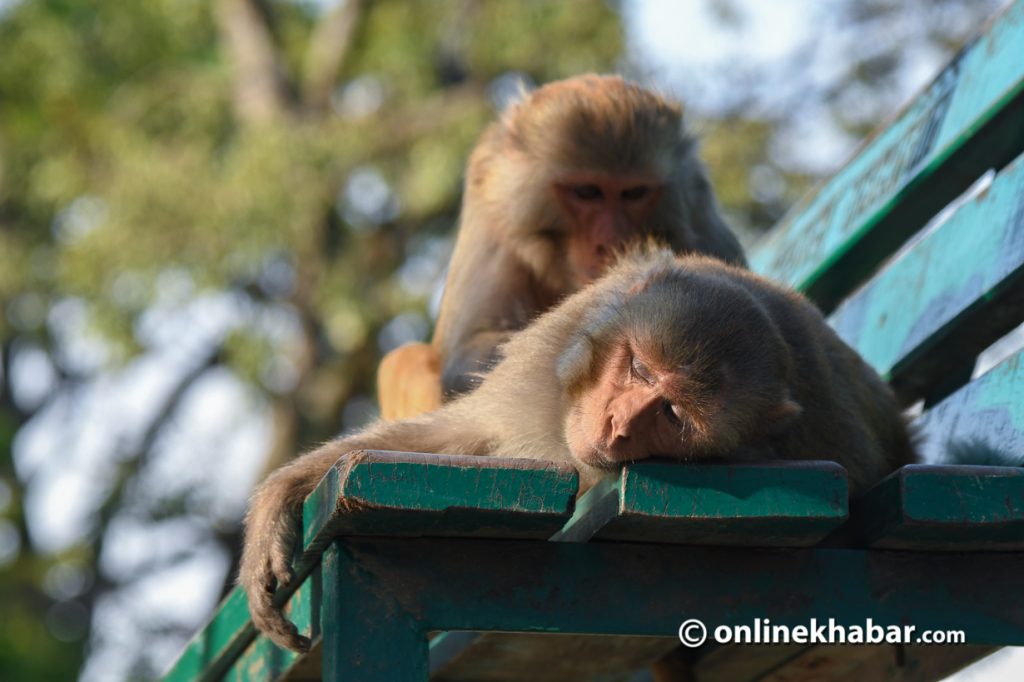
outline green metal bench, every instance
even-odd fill
[[[170,670],[167,680],[576,680],[640,680],[655,658],[696,680],[815,679],[938,679],[1003,645],[1024,645],[1024,600],[1018,599],[1024,567],[1024,472],[1013,467],[906,466],[848,507],[845,473],[832,462],[752,465],[680,465],[645,463],[626,467],[620,480],[591,490],[576,503],[576,473],[545,463],[366,451],[343,457],[306,502],[298,589],[278,594],[301,629],[315,637],[314,651],[304,657],[279,649],[253,630],[242,593],[235,589]],[[842,171],[802,202],[752,255],[753,269],[808,292],[830,316],[831,324],[894,386],[904,405],[925,402],[918,426],[928,459],[943,459],[950,451],[1024,455],[1024,370],[1019,352],[972,381],[977,355],[1024,320],[1024,0],[1018,0],[963,52]],[[898,645],[708,644],[692,650],[678,649],[677,628],[692,617],[713,627],[761,622],[794,627],[829,618],[846,625],[880,624],[965,632],[966,643],[954,646]],[[932,218],[988,172],[992,183],[939,221]]]

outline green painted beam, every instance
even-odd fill
[[[841,337],[854,348],[908,400],[926,394],[930,388],[942,383],[951,366],[963,364],[1024,320],[1024,156],[1000,172],[988,189],[958,208],[945,222],[921,238],[920,242],[885,267],[865,287],[843,302],[828,320]]]
[[[808,546],[816,543],[846,520],[848,488],[845,470],[836,462],[783,462],[700,464],[645,462],[625,466],[619,479],[602,483],[582,496],[571,520],[551,540],[581,542],[594,539],[742,546]]]
[[[277,646],[265,636],[257,635],[247,621],[248,628],[253,634],[245,649],[235,656],[228,658],[223,671],[217,671],[215,676],[204,678],[210,680],[224,680],[228,682],[270,682],[283,678],[306,660],[303,656]],[[288,598],[285,607],[285,612],[302,633],[317,643],[319,639],[324,607],[323,569],[317,564]]]
[[[310,610],[307,575],[318,565],[321,551],[336,535],[448,535],[525,538],[546,538],[563,526],[571,516],[578,487],[578,475],[571,468],[537,461],[517,459],[368,451],[346,454],[330,470],[304,504],[304,555],[296,566],[296,582],[275,594],[275,602],[294,604],[296,617]],[[207,626],[194,637],[164,679],[175,682],[218,679],[244,648],[249,647],[245,660],[251,662],[265,656],[276,663],[267,669],[280,672],[276,666],[292,666],[297,660],[262,637],[256,639],[243,592],[237,587],[224,601]],[[301,584],[297,598],[291,594]]]
[[[337,535],[433,536],[547,538],[570,518],[578,488],[578,474],[570,467],[532,460],[397,452],[367,451],[351,453],[338,460],[303,506],[305,549],[318,553]]]
[[[863,535],[864,543],[873,548],[942,551],[991,550],[1024,550],[1024,470],[1015,467],[910,465],[892,474],[873,488],[853,506],[854,524]]]
[[[920,437],[919,448],[923,461],[973,464],[1024,464],[1024,352],[1020,350],[927,411],[914,425]]]
[[[750,256],[753,269],[804,291],[828,312],[900,244],[990,168],[1001,168],[1024,150],[1024,61],[1020,53],[1024,40],[1024,0],[1017,0],[992,24],[986,34],[966,47],[906,109],[872,137],[848,165],[794,208]]]
[[[642,462],[625,466],[620,477],[600,483],[579,498],[572,519],[550,539],[559,542],[586,542],[593,539],[684,544],[793,547],[814,545],[847,520],[848,485],[845,469],[835,462],[780,461],[755,463],[688,464],[676,462]],[[488,633],[444,632],[430,642],[431,670],[444,672],[451,679],[481,678],[477,669],[495,658],[525,664],[530,660],[557,659],[565,649],[584,650],[593,643],[577,639],[544,641],[524,634],[502,635]],[[616,661],[632,671],[631,662],[649,655],[658,643],[632,638],[607,644],[607,651],[617,651]],[[622,671],[606,658],[607,677]],[[671,646],[662,646],[661,654],[671,650]]]
[[[164,678],[165,682],[197,682],[218,679],[230,663],[250,642],[255,632],[249,621],[248,608],[244,593],[236,587],[221,603],[209,621],[192,639]]]
[[[423,622],[413,617],[394,597],[394,587],[375,582],[339,543],[334,543],[324,552],[324,609],[328,615],[324,620],[323,647],[323,680],[337,682],[426,682],[428,665],[427,630]],[[458,583],[461,573],[476,571],[472,563],[466,563],[460,570],[444,577],[446,581]],[[409,568],[415,571],[417,567],[413,563]]]
[[[337,542],[347,561],[359,570],[323,576],[326,580],[358,581],[368,590],[387,593],[389,603],[424,632],[436,629],[658,636],[672,636],[687,618],[703,619],[710,632],[719,625],[752,625],[756,619],[769,618],[773,624],[795,626],[834,618],[837,624],[864,626],[868,617],[880,625],[906,624],[921,629],[964,630],[967,644],[1024,645],[1024,601],[1007,597],[1016,594],[1024,567],[1024,552],[937,553],[815,548],[794,549],[698,547],[681,545],[597,542],[585,543],[410,538],[406,539],[346,539]],[[334,617],[347,619],[344,604]]]

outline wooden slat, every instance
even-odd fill
[[[303,515],[305,552],[295,569],[297,579],[291,588],[279,589],[275,601],[295,603],[298,616],[308,611],[309,574],[317,564],[323,546],[338,534],[445,535],[528,538],[547,538],[571,517],[579,478],[571,468],[529,460],[368,451],[348,454],[336,463],[305,502]],[[299,660],[261,637],[250,646],[255,636],[244,595],[238,587],[226,599],[206,627],[195,636],[164,679],[176,681],[217,679],[246,646],[246,663],[236,663],[233,670],[242,670],[265,655],[268,669],[278,676]],[[290,594],[300,584],[298,597]]]
[[[438,665],[434,665],[434,646],[431,652],[432,661],[430,679],[436,682],[518,682],[527,678],[533,682],[562,682],[566,680],[600,680],[604,682],[628,682],[636,673],[679,644],[676,637],[641,637],[583,636],[556,634],[519,633],[502,636],[495,634],[479,638],[472,649],[462,649]]]
[[[921,439],[920,450],[924,461],[941,462],[945,461],[982,464],[1013,463],[1024,461],[1024,361],[1024,350],[1006,359],[978,378],[966,385],[926,412],[914,425]]]
[[[222,679],[228,682],[270,682],[282,679],[289,675],[306,660],[304,656],[279,647],[264,636],[256,636],[248,620],[245,627],[254,635],[236,660],[228,660],[227,670],[222,674],[206,678],[211,680]],[[323,586],[322,581],[322,570],[318,564],[287,599],[285,612],[303,634],[318,642],[320,633]]]
[[[980,550],[1024,550],[1024,470],[1014,467],[974,466],[909,465],[892,474],[869,491],[853,507],[853,519],[868,546],[873,548],[951,551]]]
[[[573,468],[534,460],[377,451],[353,452],[338,460],[304,504],[304,543],[307,551],[318,552],[337,535],[437,536],[547,538],[567,521],[573,510],[579,479]]]
[[[753,546],[808,546],[816,543],[846,519],[848,490],[845,470],[835,462],[780,461],[751,464],[692,464],[652,462],[627,465],[618,479],[599,485],[582,497],[572,518],[552,540],[577,542],[598,539],[691,544]]]
[[[946,646],[910,645],[898,648],[890,645],[831,646],[815,647],[807,650],[782,667],[758,679],[762,682],[815,682],[821,680],[832,682],[932,682],[943,679],[996,650],[992,647],[969,645]],[[707,682],[702,678],[698,678],[698,682]]]
[[[360,571],[349,571],[345,578],[358,577],[371,592],[391,586],[387,597],[428,628],[519,630],[550,633],[587,631],[652,636],[674,630],[682,619],[699,616],[708,625],[749,625],[769,613],[773,624],[824,626],[823,613],[843,624],[914,624],[919,635],[926,629],[962,630],[968,642],[984,645],[1023,642],[1019,606],[1004,595],[1012,589],[1022,557],[1021,553],[937,554],[820,549],[711,548],[615,543],[577,543],[463,542],[440,539],[432,541],[344,541]],[[481,666],[479,680],[504,679],[502,665],[492,659],[493,671]],[[458,566],[469,563],[478,569],[451,580]],[[521,680],[532,678],[533,669],[517,668]]]
[[[571,520],[550,539],[561,542],[585,542],[593,539],[695,544],[757,546],[808,546],[817,542],[847,519],[848,486],[844,468],[833,462],[789,462],[746,464],[695,464],[648,462],[627,465],[618,479],[601,483],[581,497]],[[677,646],[673,638],[601,638],[567,635],[556,638],[518,633],[457,633],[444,633],[431,642],[431,679],[494,682],[515,678],[528,670],[538,680],[565,678],[544,676],[562,669],[569,662],[568,651],[606,650],[609,656],[580,655],[572,664],[580,666],[580,679],[587,679],[583,672],[596,664],[608,680],[628,680],[631,675]]]
[[[247,603],[243,592],[236,588],[223,600],[207,624],[194,636],[173,666],[163,679],[169,682],[199,682],[205,680],[217,679],[229,663],[252,639],[253,630],[250,624],[246,629],[249,617]]]
[[[942,646],[913,644],[897,647],[893,645],[823,645],[811,646],[788,644],[742,644],[738,645],[709,646],[697,651],[680,648],[667,658],[677,662],[676,667],[690,672],[692,682],[814,682],[821,680],[832,682],[884,682],[933,682],[944,678],[994,652],[998,648],[981,645]]]
[[[681,646],[667,657],[679,661],[679,667],[687,665],[695,682],[746,682],[760,679],[766,672],[778,669],[808,650],[807,645],[787,644],[734,644],[720,645],[709,644],[696,651]]]
[[[719,625],[750,625],[770,615],[772,625],[808,626],[832,617],[837,625],[865,627],[867,617],[877,626],[913,624],[919,634],[925,630],[963,630],[968,644],[1024,645],[1024,603],[1011,598],[1024,571],[1024,552],[902,552],[859,549],[733,548],[631,543],[564,543],[506,540],[353,538],[339,541],[351,564],[340,580],[347,585],[356,580],[427,630],[507,631],[672,636],[686,618],[702,618],[711,631]]]
[[[994,23],[985,35],[964,49],[910,105],[871,139],[856,157],[830,181],[798,205],[752,254],[751,263],[755,271],[788,282],[807,293],[826,310],[830,310],[888,255],[989,168],[999,168],[1024,151],[1024,62],[1019,53],[1024,40],[1024,1],[1018,0]]]
[[[876,275],[865,287],[842,303],[829,320],[840,336],[852,346],[908,400],[927,393],[930,388],[942,382],[951,366],[960,366],[1024,320],[1024,156],[1000,172],[988,189],[959,208],[949,219]]]

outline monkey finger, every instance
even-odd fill
[[[291,568],[289,554],[277,548],[271,552],[270,561],[270,569],[279,586],[290,584],[294,578],[294,573]]]
[[[282,612],[272,605],[272,593],[261,589],[247,590],[249,605],[249,611],[256,628],[268,636],[275,644],[300,653],[308,651],[310,644],[309,638],[300,635],[296,626],[285,618]]]
[[[282,618],[280,627],[268,624],[262,630],[273,642],[279,646],[293,651],[299,653],[307,653],[311,646],[311,641],[309,638],[299,634],[295,625]]]

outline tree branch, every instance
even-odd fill
[[[240,120],[249,123],[261,123],[286,117],[294,111],[293,91],[283,64],[275,46],[268,14],[259,6],[259,0],[218,0],[215,10],[216,19],[223,40],[226,44],[235,68],[234,81],[234,102],[236,114]]]
[[[341,0],[341,2],[324,15],[315,27],[306,52],[304,63],[304,75],[303,101],[308,110],[320,114],[328,109],[330,96],[349,50],[365,4],[364,0]]]

